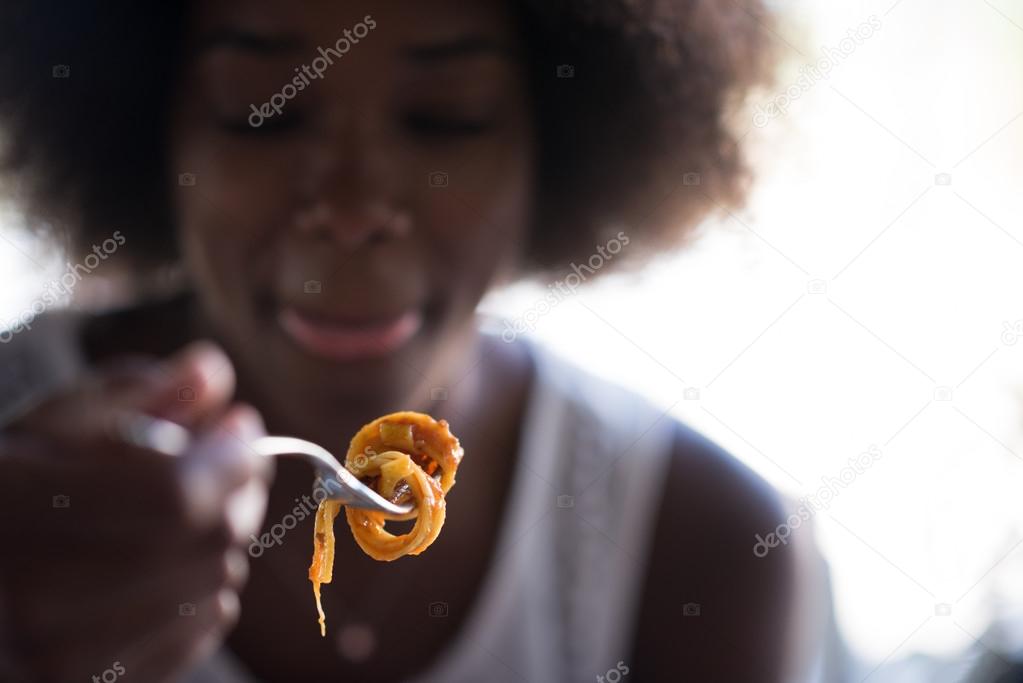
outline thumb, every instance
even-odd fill
[[[228,357],[220,347],[209,341],[198,341],[189,345],[169,359],[157,365],[151,372],[151,378],[147,385],[131,392],[125,398],[122,407],[132,408],[177,422],[187,427],[195,427],[220,413],[230,400],[234,392],[236,379],[233,365]]]
[[[224,352],[212,342],[200,341],[189,345],[167,360],[154,362],[137,358],[127,359],[116,367],[91,378],[69,393],[52,397],[13,426],[18,429],[43,433],[65,440],[104,438],[124,411],[141,412],[176,422],[190,429],[194,429],[220,415],[228,404],[235,388],[235,374],[232,364]]]
[[[197,438],[194,447],[178,461],[179,483],[188,515],[192,522],[200,526],[207,526],[224,518],[224,514],[236,540],[245,539],[248,534],[258,532],[266,504],[266,487],[273,474],[273,460],[255,452],[249,444],[265,434],[264,426],[257,412],[249,406],[236,405]]]

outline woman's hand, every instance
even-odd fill
[[[33,681],[110,680],[128,674],[132,680],[159,681],[173,677],[216,648],[239,613],[238,593],[247,575],[246,539],[261,527],[271,470],[268,460],[254,454],[245,444],[263,434],[262,421],[253,409],[230,403],[235,377],[226,355],[208,343],[197,343],[166,363],[138,362],[101,374],[73,391],[54,398],[0,434],[0,513],[5,538],[0,553],[0,679]],[[173,420],[194,431],[194,447],[178,458],[126,444],[111,429],[125,411],[139,411]]]

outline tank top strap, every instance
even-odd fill
[[[566,680],[587,680],[614,668],[618,662],[629,658],[657,513],[664,491],[665,476],[674,438],[674,420],[663,410],[657,409],[630,392],[597,379],[566,364],[557,362],[551,364],[558,401],[564,406],[564,418],[560,426],[559,477],[564,492],[557,504],[554,554],[557,558],[556,583],[562,611],[562,670],[571,672]]]
[[[627,391],[590,376],[530,341],[537,374],[529,401],[508,510],[482,593],[458,638],[427,675],[415,680],[419,683],[457,683],[473,681],[587,681],[629,657],[648,553],[673,437],[672,418]]]

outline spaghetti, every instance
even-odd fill
[[[412,511],[402,516],[350,507],[344,511],[356,542],[369,556],[382,561],[391,561],[406,555],[417,555],[430,546],[439,534],[445,519],[445,495],[455,483],[455,473],[463,453],[457,438],[450,433],[446,420],[437,421],[425,414],[405,411],[391,414],[377,419],[363,427],[352,440],[345,459],[345,467],[383,497],[396,504],[413,503]],[[332,581],[335,541],[333,523],[340,511],[341,504],[324,498],[317,510],[314,532],[314,551],[308,577],[313,584],[322,636],[325,636],[325,616],[321,606],[320,585]],[[385,529],[386,521],[416,520],[409,533],[394,535]]]

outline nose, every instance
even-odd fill
[[[323,197],[299,209],[295,216],[293,225],[299,234],[309,238],[330,240],[340,247],[351,250],[367,244],[375,244],[406,235],[411,231],[411,218],[407,212],[393,207],[387,202],[373,201],[357,206],[340,207]]]
[[[397,176],[389,170],[385,155],[379,145],[374,144],[374,135],[369,126],[340,125],[329,140],[322,140],[311,150],[302,185],[301,201],[293,220],[295,230],[301,235],[316,239],[328,239],[347,249],[355,249],[362,245],[402,237],[410,232],[412,225],[411,214],[399,206],[395,184]]]

